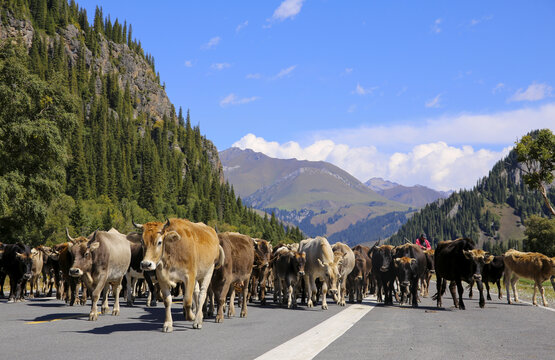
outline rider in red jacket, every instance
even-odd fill
[[[415,243],[420,246],[423,250],[430,250],[431,248],[431,246],[429,242],[426,238],[426,234],[422,233],[419,238],[416,239]]]

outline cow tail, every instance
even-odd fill
[[[217,269],[224,265],[225,259],[225,255],[224,250],[220,244],[219,247],[219,253],[218,258],[215,264],[215,269]]]

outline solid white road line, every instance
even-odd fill
[[[318,354],[334,341],[341,336],[370,311],[374,308],[374,305],[362,304],[354,304],[298,336],[282,344],[260,356],[255,360],[278,359],[305,360],[314,358]],[[371,299],[368,296],[366,300]]]

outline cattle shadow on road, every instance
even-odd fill
[[[21,319],[21,321],[28,322],[48,322],[58,320],[75,319],[84,318],[88,318],[89,314],[90,313],[50,313],[52,314],[48,314],[34,318],[35,319]]]
[[[75,331],[76,333],[87,334],[107,335],[119,332],[128,332],[147,331],[151,332],[156,330],[161,331],[162,329],[162,322],[148,322],[140,321],[138,322],[126,322],[102,326],[87,330]],[[191,327],[187,328],[185,324],[181,325],[174,322],[173,327],[173,331],[176,332],[183,331],[191,329]]]

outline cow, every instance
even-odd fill
[[[91,292],[92,304],[89,316],[89,321],[96,321],[98,318],[97,303],[101,294],[103,295],[103,299],[100,313],[105,314],[108,309],[108,285],[111,285],[114,297],[114,302],[112,316],[118,316],[120,312],[119,299],[120,292],[122,288],[122,280],[130,266],[131,256],[130,244],[125,235],[120,233],[115,228],[107,232],[103,231],[95,231],[90,240],[86,242],[81,242],[70,247],[70,251],[73,257],[73,263],[69,271],[70,276],[77,278],[81,277],[87,288]]]
[[[4,251],[5,243],[4,245],[1,241],[0,244],[0,298],[4,298],[5,297],[4,292],[3,290],[6,276],[6,273],[3,265],[3,261],[2,259]]]
[[[327,239],[323,237],[317,236],[316,238],[306,239],[301,241],[299,247],[299,252],[306,254],[305,274],[304,279],[308,297],[308,301],[307,305],[309,308],[314,306],[314,302],[317,301],[316,294],[317,290],[316,283],[316,278],[322,282],[322,309],[328,309],[326,297],[329,289],[333,296],[335,302],[339,302],[337,284],[339,276],[339,268],[341,260],[333,257],[335,256]]]
[[[364,297],[368,293],[375,293],[375,281],[374,277],[372,273],[372,255],[375,248],[379,245],[379,241],[375,245],[370,248],[366,246],[358,244],[351,249],[354,251],[359,251],[364,254],[365,254],[364,258],[366,262],[366,266],[365,267],[367,272],[364,277],[365,279],[363,295]]]
[[[18,301],[24,301],[24,293],[27,281],[31,279],[32,275],[32,256],[30,247],[20,243],[15,244],[4,244],[4,249],[2,257],[3,266],[7,275],[10,279],[10,293],[8,302],[12,303]]]
[[[382,245],[380,246],[376,246],[372,254],[372,270],[377,282],[377,297],[378,301],[382,301],[382,287],[384,292],[384,305],[393,305],[393,285],[396,276],[393,262],[394,246],[390,245]]]
[[[342,306],[346,306],[345,300],[347,289],[347,276],[352,272],[355,265],[355,256],[353,252],[350,247],[343,243],[337,242],[332,246],[332,250],[334,253],[334,257],[339,257],[339,259],[334,259],[334,262],[341,263],[340,264],[338,269],[339,271],[339,300],[338,305]],[[337,260],[341,260],[340,262]]]
[[[353,303],[355,300],[355,295],[357,303],[361,303],[365,294],[365,288],[367,283],[368,267],[369,261],[368,256],[365,252],[360,249],[355,249],[353,252],[355,259],[355,264],[352,271],[347,277],[347,290],[349,293],[349,302]]]
[[[224,263],[225,257],[224,250],[219,244],[219,239],[214,229],[202,223],[193,223],[184,219],[173,218],[164,222],[151,222],[144,224],[133,224],[144,231],[142,235],[145,248],[145,255],[140,268],[149,271],[156,270],[156,274],[163,296],[165,308],[165,320],[163,326],[163,332],[173,332],[173,322],[171,312],[171,288],[175,286],[177,282],[182,281],[185,286],[183,300],[183,311],[186,320],[193,320],[193,329],[202,329],[203,311],[203,306],[214,269],[219,267]],[[193,293],[196,301],[196,314],[192,313]]]
[[[31,249],[32,265],[32,276],[29,282],[30,284],[30,291],[29,296],[32,298],[36,296],[40,296],[39,281],[40,276],[43,274],[43,268],[45,264],[48,257],[48,249],[42,246]],[[46,278],[44,281],[46,282]]]
[[[402,298],[400,303],[404,303],[405,298],[410,286],[411,304],[414,308],[418,306],[418,282],[425,274],[427,267],[427,261],[426,256],[420,246],[413,244],[405,244],[395,248],[394,255],[395,260],[394,261],[396,273],[400,284]]]
[[[266,301],[265,300],[266,284],[268,280],[270,269],[269,262],[270,264],[271,256],[273,251],[272,246],[268,241],[261,239],[253,239],[254,253],[254,264],[250,281],[249,299],[253,302],[254,294],[258,293],[258,298],[260,301],[261,305],[265,305]]]
[[[276,252],[273,257],[271,262],[272,266],[272,271],[274,275],[274,295],[279,295],[281,305],[286,303],[288,308],[297,308],[297,297],[296,293],[300,284],[300,282],[305,273],[306,253],[301,253],[291,250],[286,247],[282,247],[281,250]]]
[[[219,323],[223,322],[224,316],[224,309],[228,295],[235,291],[234,285],[243,284],[245,285],[240,287],[242,292],[240,317],[247,317],[247,302],[248,282],[251,276],[254,262],[254,253],[253,240],[248,236],[233,232],[225,232],[223,233],[218,233],[219,244],[224,252],[224,261],[219,268],[214,270],[212,277],[210,286],[217,302],[217,313],[215,321]],[[228,311],[228,317],[233,316],[235,312],[233,296],[231,296]]]
[[[434,249],[428,250],[423,250],[426,258],[426,264],[427,264],[425,273],[423,275],[420,280],[421,288],[421,296],[425,297],[429,297],[429,286],[432,275],[435,273],[434,262]]]
[[[446,281],[450,280],[449,286],[455,307],[464,311],[465,307],[462,296],[464,289],[462,284],[462,280],[470,284],[472,280],[477,281],[480,298],[479,297],[479,305],[482,309],[485,305],[485,301],[483,293],[482,277],[481,273],[485,264],[489,263],[493,260],[493,256],[488,254],[480,249],[476,249],[474,241],[468,238],[460,238],[455,240],[441,241],[436,248],[434,255],[434,265],[436,273],[437,283],[436,281],[437,293],[431,298],[437,301],[437,307],[442,308],[442,302],[441,297],[446,289]],[[455,284],[458,291],[458,301],[455,289]]]
[[[515,303],[519,301],[516,287],[516,283],[521,276],[535,281],[534,282],[533,304],[537,306],[536,295],[538,287],[542,298],[543,304],[546,308],[548,304],[546,300],[542,283],[550,278],[555,291],[555,284],[554,280],[555,272],[555,257],[550,258],[540,253],[530,252],[522,252],[512,249],[504,253],[504,279],[507,295],[507,302],[511,304],[509,285],[510,282],[513,292]]]
[[[136,233],[130,233],[125,237],[130,241],[131,257],[130,265],[126,275],[126,281],[127,305],[130,306],[134,304],[136,293],[136,284],[138,279],[144,279],[148,285],[149,293],[146,302],[146,307],[156,306],[157,302],[157,294],[152,279],[155,275],[155,271],[143,271],[141,268],[141,263],[144,257],[144,248],[142,240],[142,234]]]
[[[498,299],[502,299],[501,282],[501,278],[504,273],[504,264],[503,255],[494,256],[494,257],[491,263],[485,264],[482,270],[482,281],[486,288],[487,292],[487,300],[491,300],[489,283],[496,283],[498,290]],[[469,298],[473,298],[473,281],[469,286]]]

